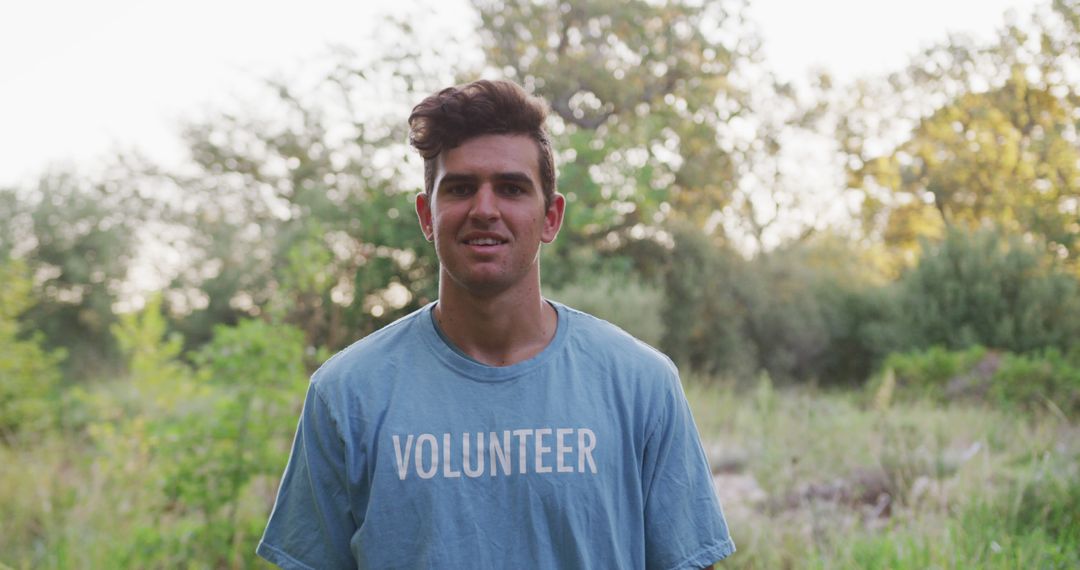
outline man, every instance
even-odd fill
[[[418,104],[410,118],[410,142],[425,158],[425,191],[415,199],[422,232],[434,245],[440,264],[439,300],[357,342],[327,361],[313,376],[289,462],[258,554],[284,568],[705,568],[734,551],[678,375],[668,358],[605,322],[543,298],[540,291],[539,244],[554,241],[562,222],[566,200],[555,191],[555,165],[545,126],[546,105],[509,81],[479,81],[439,92]]]

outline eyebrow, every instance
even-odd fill
[[[494,179],[501,182],[510,182],[515,183],[533,188],[534,184],[532,179],[526,174],[522,172],[503,172],[495,174]],[[478,176],[467,174],[457,174],[451,173],[444,176],[441,180],[439,186],[441,188],[449,184],[458,183],[475,183],[479,180]]]

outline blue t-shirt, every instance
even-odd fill
[[[465,356],[442,338],[431,317],[433,303],[356,343],[331,358],[313,375],[289,461],[258,554],[285,569],[374,568],[701,568],[735,551],[676,370],[667,357],[600,319],[556,303],[558,327],[552,342],[536,357],[507,367],[489,367]]]

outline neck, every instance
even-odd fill
[[[440,284],[440,297],[435,309],[435,315],[441,329],[454,345],[479,362],[493,366],[508,366],[528,359],[540,353],[554,337],[557,326],[557,312],[540,295],[539,283],[523,291],[519,289],[486,296],[477,296],[452,286],[447,286],[445,277]]]

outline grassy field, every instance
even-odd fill
[[[806,389],[777,391],[765,380],[744,391],[699,382],[689,384],[687,391],[711,461],[739,551],[723,565],[732,568],[1080,568],[1080,429],[1057,414],[1019,414],[969,405],[894,404],[881,394],[829,393]]]
[[[699,425],[738,548],[723,568],[1080,568],[1080,427],[1053,412],[1021,414],[974,406],[891,403],[885,395],[774,388],[766,379],[744,389],[704,379],[689,379],[687,393]],[[148,427],[153,419],[139,414],[140,400],[122,385],[102,386],[81,398],[92,403],[71,410],[65,431],[0,444],[0,568],[262,568],[253,552],[277,482],[272,476],[251,478],[224,512],[184,507],[169,486],[162,436]],[[283,453],[289,442],[283,440],[272,445]]]

